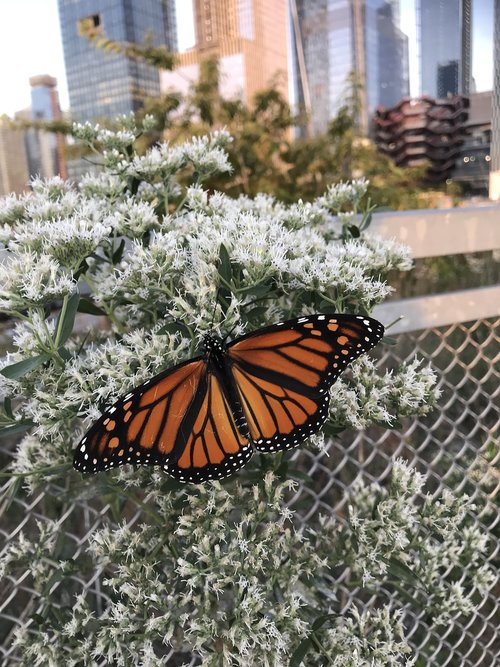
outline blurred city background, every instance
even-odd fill
[[[140,3],[121,0],[22,0],[0,5],[0,48],[2,52],[0,148],[0,194],[25,191],[34,175],[76,178],[90,167],[73,144],[69,132],[71,121],[109,123],[119,114],[150,112],[159,117],[160,134],[172,140],[180,135],[225,126],[235,135],[235,148],[240,154],[240,165],[229,193],[269,191],[286,199],[309,199],[319,194],[329,182],[366,175],[372,182],[374,203],[396,209],[446,206],[499,198],[498,101],[494,94],[495,0],[189,0],[148,0]],[[269,144],[258,155],[253,145],[266,143],[272,144],[272,173],[268,166]]]

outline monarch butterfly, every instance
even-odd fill
[[[203,342],[204,354],[168,369],[137,387],[104,412],[79,443],[74,456],[74,467],[81,472],[94,473],[127,463],[158,465],[179,481],[197,483],[230,475],[243,466],[255,451],[272,452],[294,448],[306,438],[320,429],[327,418],[331,386],[352,361],[376,345],[383,336],[384,326],[370,317],[335,314],[318,314],[278,323],[243,336],[227,344],[212,335],[206,335]]]

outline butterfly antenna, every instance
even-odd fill
[[[217,289],[216,295],[215,304],[210,325],[210,330],[213,330],[213,327],[216,313],[220,290],[220,285]]]
[[[233,327],[230,332],[225,335],[222,340],[225,344],[226,341],[232,334],[234,332],[238,325],[238,323],[236,323]]]

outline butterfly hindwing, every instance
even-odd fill
[[[227,351],[231,361],[231,368],[254,445],[260,451],[276,451],[294,447],[321,427],[328,415],[329,389],[348,364],[375,345],[383,336],[383,327],[377,321],[367,317],[347,315],[313,315],[271,326],[241,338],[229,345]]]
[[[127,463],[163,465],[174,456],[184,418],[195,397],[201,380],[206,373],[207,364],[201,357],[179,365],[162,373],[136,388],[105,411],[79,443],[74,456],[74,467],[82,472],[94,473]]]
[[[176,457],[165,465],[164,469],[171,475],[181,481],[198,483],[211,479],[217,479],[228,476],[239,469],[249,460],[253,452],[246,429],[239,415],[235,415],[231,407],[227,393],[216,374],[209,371],[200,383],[196,396],[184,420],[182,430],[179,436],[183,444]]]

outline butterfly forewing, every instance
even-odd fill
[[[278,324],[241,338],[228,346],[228,354],[231,360],[231,368],[249,429],[256,448],[262,451],[275,451],[294,447],[321,427],[328,415],[329,389],[348,364],[375,345],[383,335],[383,326],[371,318],[347,315],[316,315]]]
[[[92,427],[77,447],[74,457],[74,466],[79,471],[93,473],[127,463],[144,464],[164,464],[174,456],[178,441],[182,439],[181,428],[186,414],[196,395],[200,381],[205,376],[207,364],[201,357],[179,365],[164,372],[136,388],[106,411]]]

